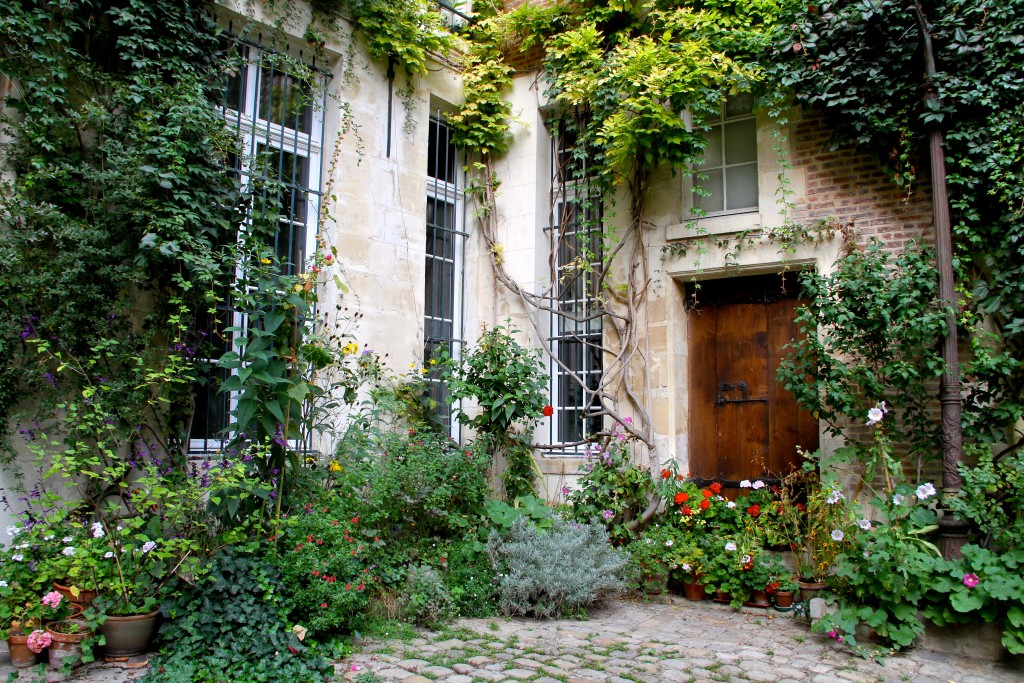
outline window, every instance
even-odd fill
[[[229,171],[250,188],[263,187],[262,197],[256,197],[258,207],[266,207],[278,213],[277,231],[272,237],[272,245],[282,265],[283,274],[293,275],[302,272],[315,247],[316,225],[320,210],[320,175],[323,138],[323,102],[313,101],[322,95],[328,73],[312,69],[308,70],[319,82],[309,83],[284,70],[281,54],[239,40],[237,47],[240,66],[226,81],[223,101],[225,120],[239,132],[239,154],[231,155]],[[216,367],[217,358],[232,347],[233,341],[223,330],[233,325],[245,329],[244,313],[225,305],[216,314],[199,321],[200,334],[205,335],[207,352],[204,359],[208,369],[198,388],[190,439],[190,451],[210,452],[221,448],[227,438],[233,401],[232,397],[218,392],[229,371]]]
[[[753,111],[753,95],[742,94],[727,99],[719,118],[711,123],[710,129],[704,133],[706,148],[703,162],[697,169],[699,176],[694,181],[708,196],[694,195],[694,207],[709,215],[756,211],[758,207],[758,182],[757,127]]]
[[[553,153],[552,220],[550,231],[553,257],[553,308],[557,311],[550,316],[551,376],[551,404],[554,410],[550,425],[550,437],[553,444],[577,445],[601,429],[602,419],[594,415],[599,408],[598,391],[603,370],[602,347],[602,322],[598,287],[602,264],[601,201],[589,192],[585,169],[574,152],[576,145],[574,136],[566,131],[555,136]]]
[[[454,357],[461,348],[461,325],[463,301],[462,267],[464,254],[465,233],[462,229],[462,205],[458,180],[461,169],[456,148],[452,141],[453,129],[438,115],[431,118],[428,128],[428,160],[426,198],[426,234],[424,300],[424,360],[430,359],[442,350]],[[446,390],[438,374],[428,375],[430,396],[437,404],[438,415],[444,423],[454,430]]]

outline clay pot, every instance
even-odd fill
[[[687,599],[694,601],[702,601],[706,599],[707,595],[707,591],[703,585],[694,581],[692,582],[683,582],[683,588],[684,594]]]
[[[73,620],[66,620],[47,624],[46,631],[52,636],[52,641],[49,647],[49,665],[55,669],[61,669],[65,661],[70,660],[73,666],[77,666],[81,661],[83,653],[82,642],[92,634],[87,631],[85,622]],[[66,633],[61,631],[71,630],[73,624],[76,632]]]
[[[86,605],[91,604],[98,595],[98,591],[94,590],[85,590],[79,589],[78,596],[73,595],[70,586],[66,586],[53,581],[52,587],[59,593],[71,602]]]
[[[808,602],[813,598],[817,596],[827,585],[823,582],[809,582],[801,580],[798,582],[800,590],[801,600],[804,602]]]
[[[100,633],[104,635],[106,640],[105,651],[107,656],[120,657],[129,657],[144,653],[151,643],[155,634],[160,611],[156,610],[148,614],[121,616],[109,616],[99,629]]]
[[[774,596],[775,607],[779,610],[783,610],[792,608],[794,597],[793,591],[777,591]]]
[[[761,608],[766,608],[771,604],[767,592],[764,590],[756,590],[752,592],[749,601],[745,602],[745,606]]]
[[[10,635],[7,640],[10,658],[12,666],[16,668],[25,668],[33,666],[37,660],[37,654],[31,651],[27,645],[28,635]]]

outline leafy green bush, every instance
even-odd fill
[[[486,477],[487,458],[470,450],[460,450],[448,439],[429,431],[410,429],[407,435],[385,432],[376,435],[372,449],[357,453],[339,454],[338,458],[346,473],[340,487],[342,496],[352,492],[352,510],[360,516],[367,536],[385,539],[387,546],[378,546],[385,554],[397,552],[412,560],[430,552],[423,547],[436,549],[436,539],[454,539],[476,531],[489,490]],[[404,581],[404,567],[399,574],[381,578],[389,583]]]
[[[567,502],[571,504],[567,514],[574,520],[580,523],[598,522],[606,527],[612,539],[617,543],[627,542],[631,537],[629,526],[648,504],[654,488],[650,473],[645,469],[630,462],[628,451],[616,442],[602,453],[599,445],[581,468],[582,474],[577,487],[568,494]]]
[[[962,549],[963,557],[955,561],[943,563],[941,572],[930,585],[929,604],[925,606],[925,616],[940,626],[952,623],[969,623],[979,620],[987,622],[999,621],[1003,629],[1001,643],[1012,654],[1024,654],[1024,551],[1018,550],[998,553],[968,544]]]
[[[428,565],[417,565],[409,569],[407,581],[400,599],[401,616],[413,623],[429,627],[435,627],[455,617],[457,613],[456,605],[440,573]]]
[[[164,616],[169,619],[159,632],[160,653],[153,659],[150,670],[142,680],[149,683],[191,683],[195,681],[246,681],[252,683],[274,682],[284,680],[309,681],[328,681],[333,673],[332,665],[312,648],[302,644],[288,625],[287,616],[293,607],[275,564],[255,554],[241,550],[230,549],[214,557],[206,574],[194,587],[163,607]]]
[[[544,532],[521,516],[503,536],[493,531],[488,541],[488,554],[498,573],[499,608],[502,613],[514,616],[532,615],[541,618],[557,618],[566,614],[577,613],[609,594],[624,589],[624,572],[628,559],[626,555],[609,544],[607,531],[599,524],[566,522],[555,516],[552,528]]]
[[[459,616],[479,618],[493,616],[497,611],[496,575],[487,557],[485,546],[473,538],[454,542],[448,546],[442,560],[445,571],[444,575],[445,583],[455,604]]]
[[[279,534],[280,563],[282,579],[288,588],[294,610],[291,617],[314,633],[351,630],[358,625],[369,604],[369,596],[378,581],[371,553],[372,540],[365,538],[359,517],[347,517],[347,509],[341,499],[336,499],[329,505],[310,507],[288,519]]]

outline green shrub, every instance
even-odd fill
[[[490,564],[483,544],[473,539],[453,542],[447,549],[447,553],[443,558],[445,582],[455,604],[459,616],[478,618],[494,616],[497,612],[496,575]]]
[[[419,565],[410,568],[405,586],[400,599],[400,607],[403,618],[415,624],[430,627],[436,627],[454,618],[457,613],[456,605],[440,573],[428,565]]]
[[[341,498],[337,498],[317,508],[308,507],[302,512],[289,518],[279,534],[280,561],[282,577],[289,590],[294,609],[293,618],[314,633],[352,630],[359,623],[369,604],[369,597],[379,580],[373,566],[371,547],[374,541],[365,537],[359,516],[346,517],[348,511]]]
[[[528,615],[544,618],[556,618],[567,614],[578,613],[610,593],[624,589],[623,573],[627,563],[626,555],[609,544],[607,531],[599,524],[566,522],[556,517],[550,530],[542,531],[521,516],[503,536],[493,531],[488,542],[488,552],[493,565],[498,571],[498,599],[500,612],[513,616]]]
[[[250,683],[269,683],[284,680],[307,681],[328,681],[334,670],[328,661],[300,641],[288,625],[286,617],[292,608],[278,570],[273,562],[244,551],[228,550],[213,558],[205,575],[194,587],[163,607],[164,616],[169,618],[159,633],[160,653],[153,659],[150,670],[142,680],[149,683],[190,683],[194,681],[246,681]]]

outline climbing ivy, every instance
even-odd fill
[[[774,78],[794,92],[798,102],[825,112],[835,146],[854,144],[875,154],[890,170],[895,181],[913,191],[927,157],[926,134],[933,125],[944,130],[957,279],[963,290],[963,323],[981,353],[965,374],[973,380],[966,420],[979,438],[1001,438],[1000,429],[1024,416],[1024,366],[1018,360],[1024,356],[1024,259],[1020,259],[1024,233],[1024,183],[1020,182],[1024,147],[1024,1],[940,0],[923,5],[887,0],[866,1],[794,4],[781,23],[787,28],[766,63]],[[930,34],[937,72],[932,84],[938,99],[927,99],[919,11]],[[994,346],[974,329],[982,318],[998,331],[1001,341]]]

